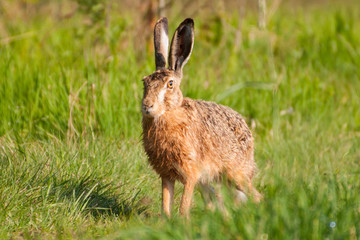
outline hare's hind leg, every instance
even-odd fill
[[[245,189],[247,194],[251,194],[254,201],[255,202],[260,202],[261,198],[261,194],[253,187],[251,180],[249,180],[247,188],[245,188],[244,189],[243,184],[239,184],[235,182],[236,188],[236,192],[235,201],[239,203],[245,203],[248,199],[247,195],[245,193]]]
[[[250,179],[248,183],[248,188],[249,192],[253,195],[253,200],[256,202],[260,202],[262,197],[262,196],[253,185],[252,181]]]
[[[222,211],[225,212],[226,208],[225,210],[224,201],[221,192],[221,183],[217,182],[216,184],[215,182],[215,188],[208,184],[200,184],[200,191],[205,203],[207,208],[213,211],[215,210],[215,205],[212,203],[216,200],[217,207]]]
[[[174,189],[175,181],[163,177],[162,180],[162,207],[165,214],[169,217],[170,217],[171,213],[171,208],[173,200],[174,194]]]
[[[206,206],[206,208],[212,210],[212,211],[215,210],[215,206],[214,206],[213,202],[215,195],[215,189],[211,186],[208,184],[200,183],[200,192]]]
[[[245,203],[248,199],[245,193],[241,190],[236,189],[236,193],[235,198],[236,203]]]
[[[247,188],[248,191],[253,197],[254,202],[260,202],[261,198],[262,198],[261,194],[257,191],[255,187],[254,187],[252,182],[251,179],[250,179],[247,184],[248,185]]]
[[[256,190],[252,183],[252,176],[249,177],[250,174],[246,174],[242,169],[228,169],[227,176],[229,181],[233,182],[235,184],[236,188],[236,196],[235,200],[238,202],[242,202],[242,203],[247,201],[247,194],[251,194],[253,196],[253,200],[256,202],[260,202],[261,198],[261,194]]]

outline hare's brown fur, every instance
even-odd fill
[[[234,180],[240,175],[249,180],[253,177],[255,169],[255,164],[253,160],[253,137],[245,121],[238,113],[227,107],[210,102],[199,100],[193,100],[188,98],[184,98],[181,105],[174,110],[166,112],[156,119],[152,118],[143,118],[143,139],[145,150],[149,158],[149,162],[159,175],[174,180],[178,180],[185,183],[189,178],[206,183],[218,177],[225,172],[228,177]]]
[[[154,73],[144,78],[144,95],[142,104],[143,116],[143,142],[150,164],[163,180],[163,209],[169,216],[174,189],[174,181],[181,181],[185,187],[180,209],[181,213],[188,214],[193,190],[196,183],[207,184],[225,175],[230,181],[234,182],[238,190],[242,191],[247,190],[254,194],[255,200],[259,199],[260,195],[252,186],[252,179],[256,169],[254,158],[254,142],[251,132],[242,116],[228,107],[211,102],[187,98],[183,98],[180,88],[182,72],[175,69],[166,69],[161,67]],[[174,85],[169,85],[170,80]],[[182,71],[182,61],[180,65]]]

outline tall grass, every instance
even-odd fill
[[[234,206],[230,196],[224,201],[230,215],[225,217],[218,211],[206,211],[199,193],[195,194],[190,222],[180,218],[174,207],[172,220],[160,216],[160,180],[149,167],[140,142],[141,128],[140,104],[142,96],[141,78],[154,70],[153,54],[147,47],[137,45],[131,16],[120,16],[113,12],[107,26],[101,23],[92,27],[84,26],[84,16],[80,13],[61,21],[42,15],[37,15],[26,20],[0,18],[10,36],[19,36],[0,43],[0,238],[135,238],[190,239],[194,238],[233,239],[360,239],[360,198],[358,193],[360,168],[360,26],[359,9],[348,5],[328,5],[291,9],[285,3],[269,21],[266,30],[258,30],[256,16],[250,11],[242,21],[242,47],[236,50],[234,44],[239,18],[236,13],[228,13],[221,18],[203,15],[195,16],[196,31],[194,51],[184,71],[183,94],[189,97],[214,101],[231,107],[245,116],[255,135],[256,145],[255,155],[259,170],[256,181],[257,187],[265,197],[258,206],[250,201],[243,206]],[[182,188],[176,184],[175,206],[178,206]],[[170,20],[172,33],[181,17]],[[229,192],[224,188],[223,195],[228,196]]]

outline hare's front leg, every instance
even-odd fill
[[[197,181],[187,181],[184,185],[184,190],[181,201],[180,208],[180,214],[185,216],[188,217],[189,217],[190,208],[193,194],[194,189],[196,182]]]
[[[167,178],[162,178],[162,205],[163,211],[169,218],[171,214],[171,208],[173,200],[174,194],[174,189],[175,181]]]

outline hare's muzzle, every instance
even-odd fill
[[[153,110],[153,104],[147,104],[143,103],[142,106],[142,110],[143,114],[150,116],[151,116],[151,114]]]

